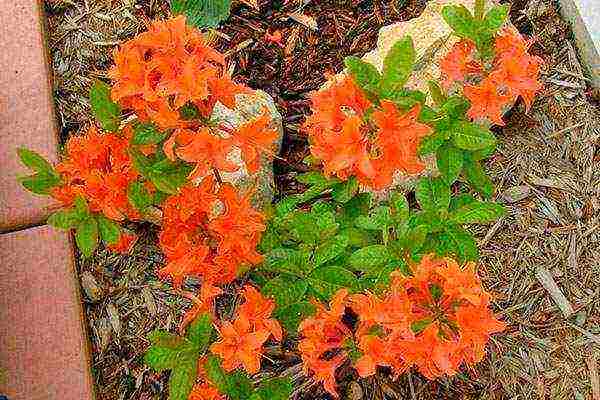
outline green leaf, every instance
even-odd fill
[[[187,177],[193,168],[179,164],[179,166],[168,172],[163,172],[155,170],[150,171],[149,180],[155,185],[158,190],[170,194],[177,194],[179,187],[183,186],[187,181]]]
[[[152,161],[148,158],[143,155],[140,151],[134,148],[130,148],[129,152],[131,156],[134,168],[145,178],[150,179],[152,168]]]
[[[79,195],[75,197],[74,204],[75,208],[74,206],[75,211],[80,219],[87,217],[91,216],[90,215],[86,199],[83,196]]]
[[[153,369],[158,372],[175,368],[181,360],[192,358],[193,354],[196,353],[193,347],[182,337],[165,331],[155,330],[150,334],[148,338],[152,344],[144,356],[144,363]]]
[[[252,395],[253,391],[253,386],[252,382],[248,376],[242,371],[237,370],[231,373],[227,377],[227,389],[224,393],[232,400],[245,400],[249,399]]]
[[[31,150],[24,148],[18,148],[17,153],[22,163],[29,168],[39,173],[45,173],[51,175],[56,175],[58,178],[58,175],[51,164],[39,154]]]
[[[417,334],[422,332],[423,331],[431,324],[432,320],[428,318],[426,318],[421,320],[413,322],[411,325],[411,329],[413,333]]]
[[[186,14],[188,24],[199,28],[210,27],[214,28],[218,26],[219,23],[229,17],[231,5],[231,0],[171,0],[171,9],[174,14]]]
[[[344,64],[360,88],[369,91],[378,86],[382,78],[378,70],[371,64],[364,61],[357,57],[349,56],[344,59]]]
[[[159,131],[157,127],[152,123],[145,123],[139,122],[134,125],[134,133],[132,138],[131,143],[135,145],[145,145],[156,144],[164,140],[167,134]]]
[[[181,360],[171,372],[169,380],[169,400],[187,400],[196,380],[198,369],[198,363],[197,358],[191,357]]]
[[[452,213],[461,208],[472,203],[479,202],[472,195],[463,193],[452,197],[449,209],[450,213]]]
[[[429,80],[428,82],[428,86],[429,92],[436,106],[440,106],[444,104],[447,100],[447,98],[440,87],[435,81]]]
[[[452,185],[458,177],[462,169],[463,163],[463,152],[450,144],[446,144],[438,149],[436,153],[436,160],[438,169],[442,177],[448,185]]]
[[[339,289],[346,288],[350,290],[351,292],[359,290],[359,283],[355,275],[350,271],[338,266],[326,266],[314,269],[307,278],[307,280],[313,290],[325,300],[330,299]]]
[[[189,326],[186,333],[186,338],[197,348],[199,352],[204,352],[210,343],[212,332],[213,334],[212,318],[209,313],[203,313],[196,318]]]
[[[447,210],[450,202],[450,186],[440,178],[421,178],[417,184],[415,192],[416,198],[422,209],[426,211],[443,212]]]
[[[486,198],[491,198],[495,189],[493,184],[489,177],[485,173],[480,163],[465,153],[463,172],[467,181],[472,187],[476,191]]]
[[[470,11],[464,5],[450,5],[444,7],[441,13],[444,20],[453,30],[456,35],[462,38],[468,38],[475,40],[477,33],[476,29],[477,25]]]
[[[42,195],[47,195],[50,193],[50,189],[57,186],[61,183],[60,177],[45,172],[41,172],[34,175],[18,178],[19,181],[25,189],[35,194]]]
[[[286,307],[303,299],[307,289],[307,283],[304,281],[284,275],[280,275],[270,280],[263,286],[262,290],[263,296],[274,298],[277,306],[281,308]]]
[[[469,101],[465,98],[459,95],[452,95],[454,96],[449,96],[442,106],[441,109],[451,120],[464,119],[466,113],[470,107]]]
[[[71,229],[76,227],[79,220],[79,217],[76,212],[72,209],[67,209],[63,210],[60,210],[50,215],[47,221],[47,224],[60,229]]]
[[[134,181],[129,184],[127,189],[127,193],[128,199],[135,209],[139,211],[143,211],[149,206],[153,204],[153,197],[146,188],[142,182],[138,181]]]
[[[334,200],[340,203],[346,203],[354,197],[358,190],[359,186],[358,180],[353,176],[346,181],[339,183],[333,186],[332,191],[332,196]]]
[[[418,151],[419,155],[426,155],[431,154],[436,152],[438,148],[442,146],[447,140],[444,138],[436,132],[436,133],[427,136],[422,139],[419,145]]]
[[[497,203],[476,201],[465,205],[461,207],[451,214],[451,220],[458,224],[470,224],[479,223],[481,224],[493,222],[505,214],[505,209],[502,205]]]
[[[382,95],[390,95],[404,86],[412,72],[416,56],[412,38],[409,36],[405,36],[394,44],[388,52],[384,60],[383,67],[383,75],[380,87]]]
[[[377,267],[387,264],[390,257],[388,250],[386,246],[377,244],[378,245],[373,245],[362,248],[354,252],[349,259],[349,264],[356,270],[366,272],[372,271]]]
[[[340,255],[345,250],[349,243],[349,237],[342,235],[336,235],[318,246],[317,247],[314,254],[314,258],[315,266],[320,266],[334,259]]]
[[[99,121],[103,129],[110,132],[116,132],[119,128],[121,117],[121,111],[120,106],[111,100],[111,89],[109,85],[100,81],[96,81],[90,91],[90,103],[94,117]]]
[[[261,400],[288,400],[291,396],[293,389],[292,381],[290,377],[275,377],[261,382],[256,392]]]
[[[441,247],[439,247],[441,256],[453,255],[457,257],[460,262],[472,261],[476,261],[479,257],[477,245],[472,235],[457,225],[449,224],[445,226],[444,232],[439,235]]]
[[[119,240],[121,232],[120,227],[117,223],[109,219],[102,215],[98,215],[97,220],[100,236],[105,244],[109,245],[116,244]]]
[[[277,248],[268,253],[265,258],[265,261],[262,266],[266,270],[279,273],[289,273],[294,275],[303,277],[309,272],[312,267],[307,265],[310,253],[305,256],[302,250],[282,248]]]
[[[297,332],[299,323],[309,316],[313,315],[316,311],[316,307],[309,301],[299,301],[301,302],[293,303],[284,307],[278,307],[274,310],[273,315],[281,324],[284,329],[289,333],[293,333]]]
[[[494,146],[496,142],[496,139],[492,133],[487,129],[476,124],[465,121],[457,121],[451,126],[453,140],[454,144],[460,149],[474,151],[484,149],[490,146]]]
[[[486,14],[484,18],[484,24],[491,33],[495,34],[499,28],[501,28],[505,22],[508,16],[510,5],[508,4],[503,4],[492,7]]]
[[[84,219],[79,222],[76,228],[75,238],[77,246],[85,257],[88,258],[92,255],[98,244],[98,225],[97,221],[93,217],[89,217]]]
[[[248,400],[251,396],[253,391],[253,387],[252,383],[246,374],[238,370],[235,372],[227,374],[222,368],[220,359],[216,356],[209,354],[205,363],[204,367],[208,380],[222,393],[228,396],[230,400]]]
[[[377,293],[382,293],[389,289],[390,281],[390,274],[397,270],[402,270],[406,265],[405,261],[399,260],[397,261],[388,263],[387,265],[377,271],[373,271],[365,276],[361,281],[361,288],[371,290]]]
[[[405,196],[400,193],[396,192],[392,193],[391,202],[393,209],[393,214],[396,224],[406,221],[408,219],[410,211],[409,204]]]

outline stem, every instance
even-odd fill
[[[216,168],[213,167],[212,170],[216,180],[219,184],[220,186],[223,182],[219,172]]]
[[[485,0],[476,0],[475,3],[474,16],[476,20],[483,20],[485,9]]]

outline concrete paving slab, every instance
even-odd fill
[[[85,329],[79,284],[76,279],[72,249],[67,233],[46,226],[0,235],[0,257],[2,264],[0,276],[0,394],[11,400],[93,400],[93,395],[88,338]]]
[[[2,93],[0,100],[0,160],[2,164],[0,176],[0,232],[43,223],[49,212],[49,208],[53,202],[47,197],[34,196],[23,189],[15,179],[17,175],[29,175],[28,170],[20,164],[16,152],[17,148],[23,146],[36,151],[53,161],[57,160],[58,141],[49,71],[42,25],[43,18],[41,1],[33,0],[20,0],[16,1],[3,1],[0,11],[0,86]]]

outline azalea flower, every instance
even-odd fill
[[[209,347],[211,352],[220,356],[223,360],[223,368],[227,371],[231,371],[237,368],[242,368],[252,375],[260,370],[260,359],[262,355],[262,346],[271,335],[277,340],[282,340],[282,329],[278,322],[270,316],[275,306],[273,301],[265,298],[252,286],[246,285],[243,290],[244,303],[237,308],[234,322],[224,321],[219,325],[220,339]]]
[[[431,133],[431,128],[416,121],[421,109],[418,105],[405,113],[401,112],[393,102],[385,100],[377,107],[370,103],[363,92],[357,87],[352,78],[347,77],[343,80],[331,82],[329,87],[314,94],[312,98],[312,113],[304,126],[309,136],[311,154],[322,162],[325,175],[330,176],[334,175],[343,180],[355,175],[360,183],[377,190],[383,189],[391,184],[395,173],[415,174],[423,170],[424,166],[418,158],[417,151],[421,139]],[[367,110],[374,110],[371,114],[367,116]]]
[[[66,145],[66,158],[55,167],[61,175],[64,184],[51,190],[52,196],[66,206],[71,206],[77,194],[83,196],[87,201],[90,211],[103,213],[107,218],[118,221],[126,219],[134,220],[139,218],[139,213],[130,204],[127,195],[127,186],[138,178],[138,174],[135,170],[128,152],[128,145],[127,132],[100,134],[96,128],[91,126],[85,134],[70,137]]]

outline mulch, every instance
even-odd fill
[[[480,274],[496,300],[495,307],[510,325],[506,333],[495,337],[488,348],[488,357],[473,370],[464,370],[455,377],[429,382],[416,373],[406,374],[394,383],[384,376],[358,381],[350,372],[341,371],[342,391],[349,399],[450,399],[479,398],[502,399],[587,399],[591,393],[599,346],[600,297],[600,157],[598,153],[600,119],[598,105],[593,102],[570,39],[570,31],[551,0],[514,0],[510,19],[522,32],[536,39],[531,50],[545,59],[544,88],[532,109],[527,112],[520,101],[506,118],[506,126],[495,130],[500,142],[499,150],[486,165],[498,188],[498,199],[508,206],[509,214],[495,225],[475,228],[482,255]],[[361,55],[375,47],[379,27],[418,16],[426,2],[419,0],[320,0],[316,1],[260,1],[260,12],[244,4],[234,4],[231,16],[218,31],[216,45],[229,56],[235,78],[254,88],[264,90],[275,99],[284,121],[284,146],[275,166],[278,196],[300,191],[293,177],[306,169],[302,161],[308,153],[307,143],[299,128],[309,111],[308,93],[321,87],[328,75],[341,71],[345,55]],[[175,330],[183,311],[190,303],[154,275],[163,262],[152,225],[134,226],[142,236],[131,256],[117,256],[101,250],[92,260],[80,261],[79,268],[94,355],[93,365],[99,400],[166,398],[166,374],[155,374],[142,364],[142,357],[148,343],[144,336],[154,328]],[[94,79],[105,77],[114,46],[141,31],[149,19],[167,16],[165,1],[99,0],[55,0],[46,2],[58,118],[63,140],[90,122],[87,90]],[[298,360],[288,354],[286,346],[269,350],[280,362],[269,372],[299,375]],[[575,312],[566,318],[553,300],[559,294],[542,285],[541,277],[549,275]],[[308,380],[298,379],[298,399],[320,399],[328,397]],[[284,37],[281,45],[267,39],[278,32]]]

